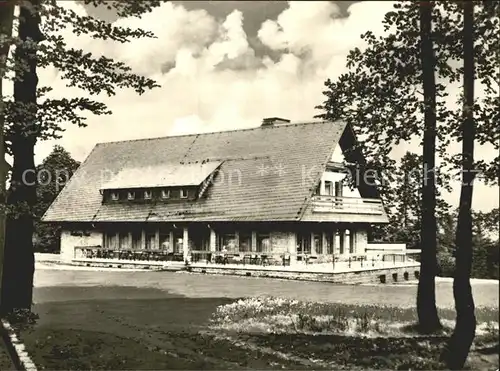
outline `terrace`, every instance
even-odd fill
[[[419,264],[415,257],[421,251],[411,251],[402,249],[403,245],[394,245],[393,251],[387,250],[387,246],[381,247],[369,247],[364,254],[344,254],[335,256],[327,254],[300,254],[264,252],[205,251],[207,250],[190,251],[187,256],[188,265],[197,268],[217,267],[231,269],[257,269],[287,271],[322,272],[332,272],[337,273],[353,271],[413,266]],[[162,267],[172,265],[178,265],[185,261],[183,252],[169,252],[157,249],[149,250],[134,250],[130,249],[120,250],[105,249],[99,246],[85,246],[83,247],[75,247],[75,255],[73,262],[83,264],[101,263],[110,264],[127,264],[141,266],[145,265]]]

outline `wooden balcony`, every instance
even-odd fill
[[[315,213],[331,213],[354,214],[377,215],[383,215],[383,205],[380,199],[374,199],[350,197],[341,197],[318,195],[312,197],[312,211]]]

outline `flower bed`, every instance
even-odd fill
[[[355,335],[372,337],[383,336],[417,336],[411,329],[416,320],[416,313],[414,309],[391,307],[343,305],[328,303],[309,302],[275,297],[257,297],[242,299],[230,304],[219,306],[211,319],[211,329],[222,329],[228,331],[255,333],[313,333]],[[477,335],[498,330],[498,311],[489,309],[477,309],[478,322]],[[443,334],[448,333],[454,324],[454,313],[450,310],[440,310],[444,329]]]

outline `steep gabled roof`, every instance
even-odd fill
[[[342,122],[312,122],[314,123],[287,124],[213,133],[178,136],[97,144],[88,157],[61,192],[44,216],[44,221],[59,222],[152,221],[180,221],[184,220],[199,221],[243,221],[300,220],[318,181],[341,138],[346,125]],[[173,164],[199,164],[204,162],[221,164],[213,184],[206,190],[205,197],[192,202],[178,203],[134,204],[116,203],[103,204],[99,190],[121,172],[132,169],[162,166],[166,163]]]

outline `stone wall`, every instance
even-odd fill
[[[188,267],[191,272],[212,274],[245,276],[275,278],[311,281],[351,284],[388,284],[418,279],[420,268],[418,264],[413,266],[363,270],[340,273],[322,273],[298,271],[274,271],[262,269],[217,267]]]
[[[103,241],[103,236],[102,232],[98,231],[79,231],[63,230],[61,233],[61,255],[61,261],[66,262],[71,262],[75,257],[75,247],[82,246],[95,246],[102,245]]]

